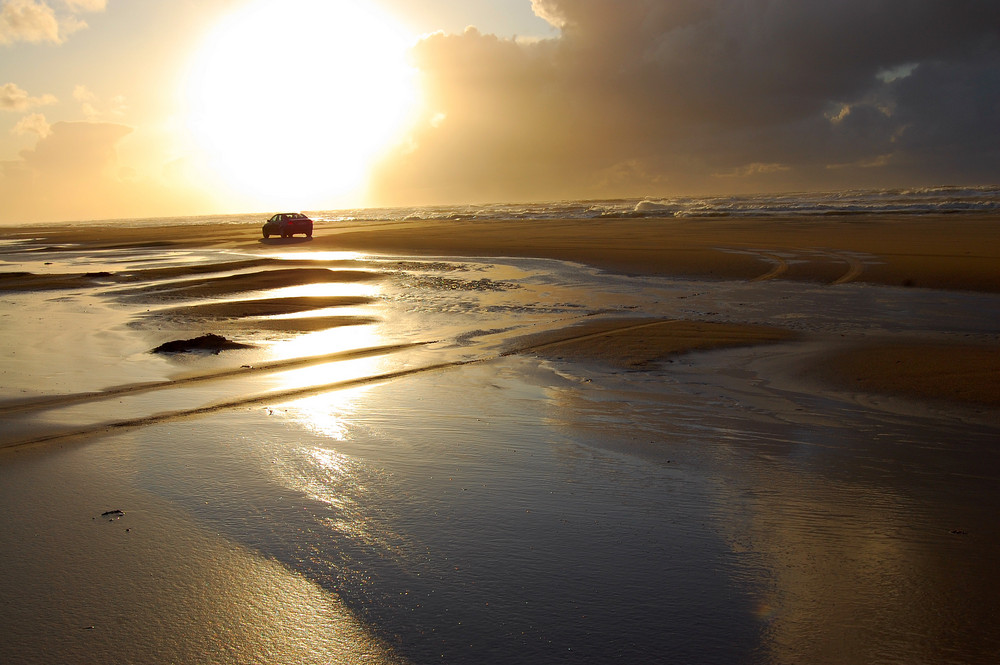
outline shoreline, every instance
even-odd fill
[[[442,220],[350,222],[317,222],[314,237],[264,240],[255,224],[226,224],[203,228],[195,223],[116,228],[110,224],[53,225],[29,229],[0,228],[0,239],[29,239],[56,244],[83,243],[95,248],[186,248],[203,247],[290,252],[347,251],[423,256],[536,257],[575,262],[627,274],[651,274],[713,279],[783,279],[835,284],[853,282],[924,288],[1000,292],[1000,214],[963,214],[826,216],[810,218],[673,218],[558,220]]]
[[[336,275],[289,259],[316,252],[332,252],[452,258],[493,257],[545,258],[582,264],[622,274],[664,276],[688,279],[754,281],[785,280],[836,286],[852,283],[1000,293],[1000,216],[989,214],[962,215],[858,215],[812,218],[669,219],[392,221],[357,223],[317,223],[314,238],[262,239],[256,225],[175,225],[116,228],[100,224],[53,226],[30,230],[0,229],[0,238],[30,238],[32,247],[49,247],[52,251],[101,250],[148,252],[203,249],[254,255],[283,254],[283,258],[234,259],[232,267],[260,267],[254,278],[236,276],[187,287],[178,293],[198,297],[199,304],[175,308],[176,314],[191,313],[220,317],[222,330],[237,330],[245,324],[231,318],[243,308],[255,313],[266,313],[259,302],[243,300],[227,304],[212,300],[242,289],[331,280],[379,280],[379,275],[365,271],[364,261],[338,258]],[[917,340],[901,339],[828,358],[816,374],[832,385],[921,398],[950,399],[981,405],[996,405],[996,383],[992,376],[1000,370],[994,345],[914,344]],[[77,288],[103,283],[108,273],[12,274],[0,274],[0,292]],[[960,389],[929,374],[918,379],[876,361],[881,353],[891,353],[902,364],[940,368],[955,362],[965,385]],[[135,292],[149,291],[143,281],[163,276],[177,278],[212,270],[210,266],[187,270],[183,267],[131,272],[124,286],[136,281]],[[289,320],[260,322],[263,329],[306,331],[324,326],[322,320],[308,324]],[[372,319],[354,314],[338,323],[363,323]],[[370,298],[330,299],[364,305]],[[661,352],[678,342],[660,340]],[[275,307],[286,303],[267,299]]]

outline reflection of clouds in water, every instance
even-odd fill
[[[726,499],[716,502],[717,528],[728,534],[732,551],[740,557],[759,596],[757,616],[768,623],[767,638],[762,645],[776,662],[820,662],[824,660],[874,662],[889,643],[912,656],[931,656],[908,642],[904,635],[931,634],[941,629],[941,618],[924,597],[934,593],[923,584],[934,571],[925,569],[912,544],[912,520],[920,512],[892,493],[811,474],[802,474],[801,466],[788,471],[769,465],[766,471],[749,464],[743,468],[759,478],[747,480],[752,491],[723,484],[717,488]],[[860,616],[864,617],[863,629],[857,625]]]
[[[960,491],[952,486],[973,456],[953,443],[942,449],[939,437],[960,438],[970,451],[992,449],[992,438],[969,428],[940,427],[931,419],[907,418],[784,390],[769,383],[774,367],[753,362],[759,348],[683,357],[659,370],[620,376],[587,366],[588,384],[565,372],[566,385],[547,390],[548,423],[594,449],[637,456],[671,471],[672,512],[678,513],[694,498],[710,515],[707,532],[719,534],[731,551],[736,581],[753,600],[753,616],[763,624],[761,651],[775,662],[873,662],[883,660],[938,662],[948,660],[948,644],[964,643],[969,653],[987,653],[990,638],[973,618],[980,607],[992,607],[990,589],[995,589],[994,562],[970,556],[961,537],[949,533],[959,511],[962,522],[992,524],[991,489],[975,490],[967,476]],[[955,502],[956,494],[981,497],[982,509]],[[704,496],[683,485],[684,480],[699,483]]]

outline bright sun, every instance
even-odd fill
[[[188,84],[188,125],[210,171],[248,201],[274,208],[316,209],[360,198],[368,172],[384,150],[400,139],[417,106],[416,76],[405,55],[413,39],[372,3],[355,0],[252,0],[214,29],[195,58]]]

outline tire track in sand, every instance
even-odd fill
[[[856,256],[849,254],[845,254],[831,253],[830,255],[842,260],[848,264],[848,271],[830,284],[842,284],[854,281],[863,273],[865,268],[863,262]]]
[[[857,279],[863,274],[865,267],[861,259],[853,254],[819,250],[806,257],[797,257],[808,261],[817,260],[816,255],[824,259],[832,258],[838,261],[842,261],[847,264],[847,271],[829,284],[834,285],[848,283]],[[765,273],[751,279],[753,282],[773,280],[778,278],[788,272],[790,265],[788,259],[774,252],[756,251],[756,255],[772,264],[771,269]]]
[[[775,279],[787,272],[789,265],[787,261],[782,257],[774,253],[764,252],[757,254],[773,264],[772,268],[767,272],[752,279],[751,281],[765,281]]]

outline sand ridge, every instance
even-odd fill
[[[647,319],[597,318],[560,330],[529,336],[517,352],[565,360],[596,362],[616,367],[639,369],[671,356],[693,351],[756,345],[794,339],[796,335],[788,330],[769,326],[676,320]]]
[[[288,297],[258,298],[212,301],[155,310],[157,316],[163,315],[196,318],[244,318],[290,314],[330,308],[362,305],[374,302],[373,298],[366,296],[294,296]]]

